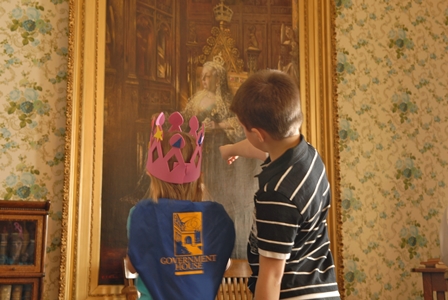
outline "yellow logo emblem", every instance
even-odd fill
[[[176,275],[197,274],[203,274],[202,265],[203,246],[202,231],[202,212],[185,212],[183,213],[173,213],[174,253],[177,259],[176,270]]]
[[[204,273],[203,266],[204,263],[215,263],[217,260],[217,254],[212,254],[204,255],[204,249],[202,215],[202,212],[181,212],[173,214],[174,257],[162,257],[159,262],[163,265],[175,265],[175,275],[183,275],[202,274]]]

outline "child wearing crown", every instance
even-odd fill
[[[146,168],[151,180],[149,191],[149,199],[144,199],[131,209],[128,219],[128,252],[127,263],[131,272],[137,272],[136,286],[140,294],[139,299],[195,299],[214,300],[234,246],[235,232],[233,223],[221,204],[209,201],[203,201],[203,188],[201,174],[202,151],[205,129],[199,126],[198,118],[192,117],[189,121],[189,133],[182,132],[183,118],[180,113],[176,112],[169,116],[169,129],[164,128],[165,116],[162,112],[153,121],[148,152],[148,158]]]

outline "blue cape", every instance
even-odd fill
[[[214,300],[222,280],[226,265],[234,247],[235,231],[233,223],[221,204],[214,202],[194,202],[182,200],[159,199],[157,204],[149,200],[141,200],[135,207],[131,215],[129,235],[128,254],[133,265],[153,298],[159,300],[193,299],[200,300]]]

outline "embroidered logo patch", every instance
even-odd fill
[[[173,223],[175,247],[174,252],[176,256],[185,255],[203,255],[202,234],[202,212],[188,212],[186,213],[175,213],[173,216]]]
[[[205,254],[204,251],[203,226],[202,212],[179,212],[177,213],[173,213],[173,227],[174,257],[162,257],[159,262],[163,265],[174,265],[174,275],[184,275],[203,274],[204,272],[203,268],[205,263],[215,263],[217,260],[217,254]],[[213,248],[209,250],[214,252]]]
[[[173,216],[174,252],[176,259],[176,275],[201,274],[203,273],[202,265],[203,255],[202,223],[202,212],[185,212],[183,213],[174,213]]]

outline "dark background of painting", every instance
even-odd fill
[[[151,116],[155,113],[162,111],[170,112],[182,109],[199,84],[189,82],[196,70],[191,70],[189,59],[199,56],[211,35],[212,27],[219,25],[213,13],[213,8],[219,4],[220,0],[187,0],[183,1],[167,0],[107,0],[104,126],[104,142],[102,189],[100,263],[99,284],[123,284],[122,258],[126,255],[127,240],[126,235],[126,221],[129,210],[143,195],[147,188],[148,180],[144,174],[145,159]],[[248,73],[246,50],[250,44],[250,28],[255,28],[255,35],[261,52],[257,62],[257,69],[277,68],[281,48],[280,33],[282,24],[292,26],[292,0],[225,0],[225,4],[230,6],[234,13],[228,28],[243,61],[243,78]],[[245,257],[245,253],[236,253],[240,257]],[[216,180],[227,182],[218,176]]]

